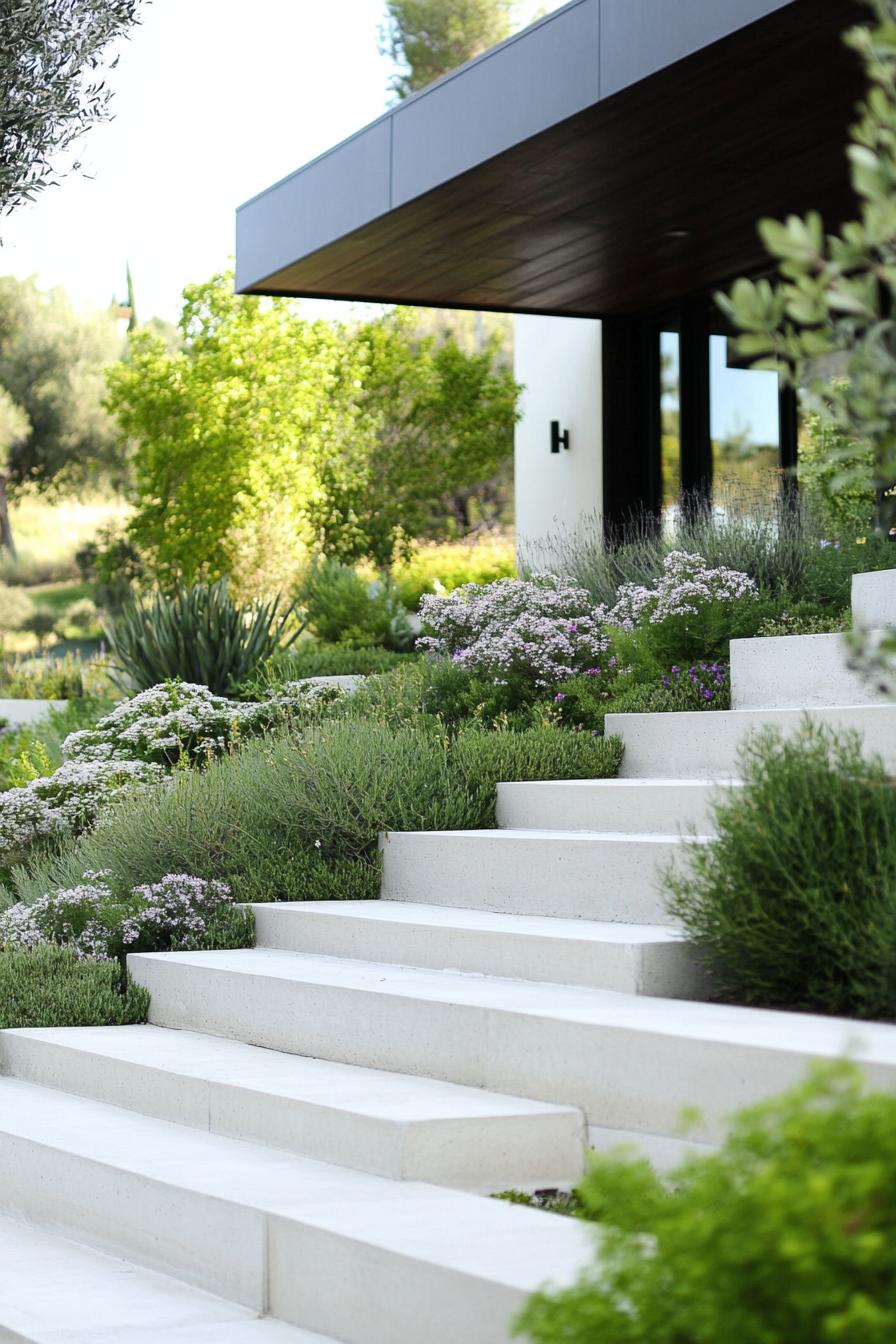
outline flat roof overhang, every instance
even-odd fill
[[[818,209],[830,229],[854,213],[844,142],[864,87],[857,57],[842,44],[841,34],[865,14],[855,0],[575,0],[563,8],[404,102],[348,140],[240,207],[237,213],[237,289],[241,292],[585,316],[612,316],[662,308],[684,295],[768,268],[756,231],[756,218]]]

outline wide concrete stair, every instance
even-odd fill
[[[662,875],[671,864],[682,870],[713,836],[716,806],[738,789],[740,750],[758,728],[797,732],[804,716],[767,662],[789,657],[756,640],[733,671],[735,711],[609,717],[626,747],[622,779],[500,785],[495,831],[385,835],[382,901],[255,906],[258,946],[251,950],[131,956],[131,972],[151,992],[150,1027],[0,1032],[0,1188],[5,1222],[0,1222],[0,1339],[54,1340],[151,1339],[373,1344],[502,1344],[526,1295],[547,1282],[567,1284],[592,1257],[592,1234],[578,1222],[481,1197],[500,1188],[566,1186],[583,1172],[587,1150],[627,1139],[663,1165],[721,1140],[731,1112],[794,1084],[812,1062],[852,1055],[874,1087],[896,1089],[896,1026],[713,1004],[711,981],[665,906]],[[896,771],[896,705],[847,698],[829,663],[812,683],[813,718],[854,731]],[[880,622],[893,581],[876,577],[864,607]],[[53,1289],[40,1298],[47,1273],[23,1264],[30,1249],[47,1257]],[[132,1284],[139,1329],[127,1322],[120,1302]],[[683,1135],[680,1112],[696,1107],[702,1117]]]

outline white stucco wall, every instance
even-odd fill
[[[539,538],[561,526],[573,529],[584,514],[602,511],[602,445],[601,330],[600,321],[519,315],[515,321],[515,377],[525,387],[521,402],[522,416],[515,435],[515,500],[517,541]],[[570,435],[570,449],[551,454],[550,425],[555,418]]]

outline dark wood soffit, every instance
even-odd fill
[[[756,233],[756,218],[817,209],[831,228],[854,214],[844,147],[863,86],[857,58],[842,45],[841,33],[857,15],[851,0],[802,0],[489,161],[273,275],[253,292],[588,316],[624,314],[660,307],[687,293],[724,284],[740,274],[754,274],[769,266]],[[687,230],[684,239],[669,237],[669,230]]]

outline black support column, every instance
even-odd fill
[[[661,425],[659,340],[655,325],[642,319],[613,317],[602,321],[603,458],[605,531],[608,542],[623,540],[633,515],[655,515],[658,527],[661,507],[660,446]]]

